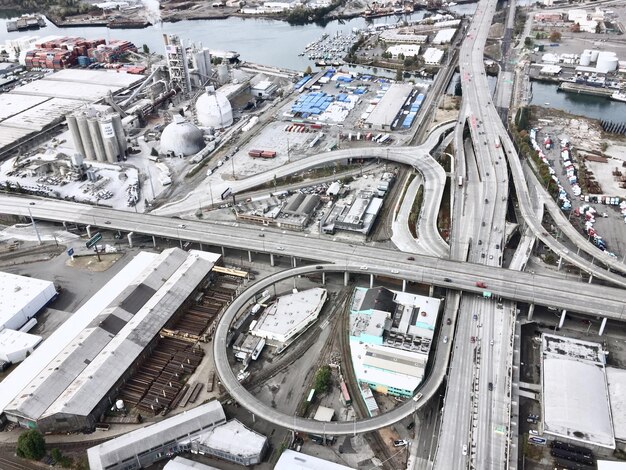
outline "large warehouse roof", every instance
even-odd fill
[[[542,376],[544,419],[544,432],[553,435],[590,444],[613,449],[615,445],[612,421],[604,367],[604,363],[599,356],[601,344],[553,335],[545,334],[542,337]]]
[[[88,103],[103,100],[110,92],[114,95],[146,78],[138,75],[97,70],[66,69],[48,75],[44,78],[15,88],[8,93],[0,94],[0,148],[17,143],[31,135],[62,121],[64,115]]]
[[[0,330],[7,328],[18,329],[43,307],[47,304],[56,293],[54,285],[51,281],[37,279],[4,272],[0,272]]]
[[[187,470],[191,469],[202,470],[220,470],[215,467],[207,465],[197,462],[178,456],[172,460],[167,463],[163,468],[165,470]]]
[[[102,311],[103,306],[110,304],[158,255],[152,253],[142,252],[136,256],[112,279],[106,284],[66,321],[38,348],[6,378],[0,384],[0,412],[4,411],[6,407],[24,388],[32,380],[47,366],[51,357],[55,357],[60,352]]]
[[[42,372],[25,387],[24,393],[7,407],[7,414],[21,416],[33,420],[38,420],[60,413],[83,416],[88,415],[137,358],[208,273],[219,255],[197,251],[187,252],[174,248],[165,251],[109,305],[102,305],[102,312],[50,362],[46,371]]]
[[[378,127],[384,126],[389,127],[393,122],[413,89],[412,84],[392,84],[371,113],[366,121],[373,126]]]
[[[179,436],[194,436],[201,432],[226,421],[223,409],[219,401],[214,400],[198,407],[174,416],[154,424],[133,431],[94,447],[88,449],[89,466],[91,470],[103,470],[109,466],[133,457],[152,448],[158,447],[169,441],[175,440]]]
[[[349,467],[298,452],[292,450],[286,449],[281,455],[274,468],[274,470],[351,470],[351,467]]]

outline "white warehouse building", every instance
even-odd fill
[[[281,296],[264,311],[251,331],[252,335],[266,339],[268,345],[275,346],[280,346],[288,342],[316,321],[327,299],[327,290],[322,288],[314,288],[290,294]]]
[[[16,330],[18,330],[32,318],[58,294],[52,282],[8,273],[4,272],[0,272],[0,331],[6,328]]]

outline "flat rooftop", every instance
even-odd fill
[[[282,452],[282,453],[273,470],[351,470],[351,467],[349,467],[325,460],[316,457],[287,449]]]
[[[248,428],[236,419],[232,419],[226,423],[215,427],[208,431],[199,435],[197,439],[201,444],[210,448],[216,450],[232,455],[237,455],[245,457],[251,457],[259,455],[262,452],[267,439],[266,437]]]
[[[178,456],[171,460],[164,466],[164,470],[187,470],[191,469],[202,470],[219,470],[218,468],[197,462]]]
[[[603,358],[598,354],[601,350],[600,344],[554,335],[542,334],[542,389],[544,424],[545,433],[593,445],[614,449],[615,444],[611,412]]]
[[[392,84],[381,99],[367,119],[367,123],[377,127],[386,126],[390,126],[400,111],[407,98],[413,90],[412,84]]]
[[[144,80],[145,76],[110,71],[98,70],[66,69],[48,75],[41,79],[15,88],[8,93],[0,94],[0,149],[6,146],[15,144],[33,134],[44,130],[63,121],[65,115],[89,103],[101,101],[110,93],[114,95]]]
[[[281,296],[261,314],[255,327],[252,332],[259,336],[268,334],[271,335],[286,335],[290,332],[298,329],[309,322],[309,318],[313,315],[317,315],[321,309],[326,298],[327,290],[322,288],[313,288],[294,293]]]
[[[626,440],[626,369],[620,369],[612,367],[607,367],[606,372],[612,417],[613,417],[613,426],[615,438],[622,441]]]
[[[50,299],[50,297],[46,298],[46,293],[55,292],[54,284],[50,281],[23,276],[0,271],[0,330],[4,328],[6,324],[18,314],[31,306],[39,305],[38,309],[44,306]]]

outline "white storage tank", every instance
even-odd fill
[[[610,72],[617,70],[618,64],[619,62],[617,57],[614,52],[604,52],[604,51],[599,54],[596,66],[596,70],[601,73],[605,73]]]
[[[116,405],[116,409],[120,411],[123,410],[124,410],[124,401],[120,399],[118,399],[115,404]]]
[[[220,84],[224,84],[228,82],[229,80],[229,74],[228,65],[224,64],[221,64],[217,66],[217,72],[218,80]]]
[[[591,63],[591,59],[592,55],[590,50],[584,50],[580,57],[580,65],[583,66],[589,66]]]
[[[592,62],[596,62],[598,59],[598,58],[600,51],[596,50],[592,50],[590,51],[591,55],[591,60]]]

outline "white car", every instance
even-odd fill
[[[363,266],[360,266],[360,270],[366,270],[369,268],[365,265],[361,265]]]
[[[465,457],[467,454],[468,449],[466,444],[464,444],[462,449],[462,453]]]
[[[443,341],[443,343],[447,343],[448,341],[448,336],[444,336]]]
[[[399,270],[393,269],[391,271],[392,274],[398,274],[399,272]]]
[[[394,447],[399,447],[408,445],[408,441],[404,439],[400,439],[402,440],[394,440]]]
[[[279,246],[276,248],[280,251],[284,251],[284,247],[280,246]]]
[[[186,225],[184,224],[180,224],[179,223],[178,228],[186,228]]]

